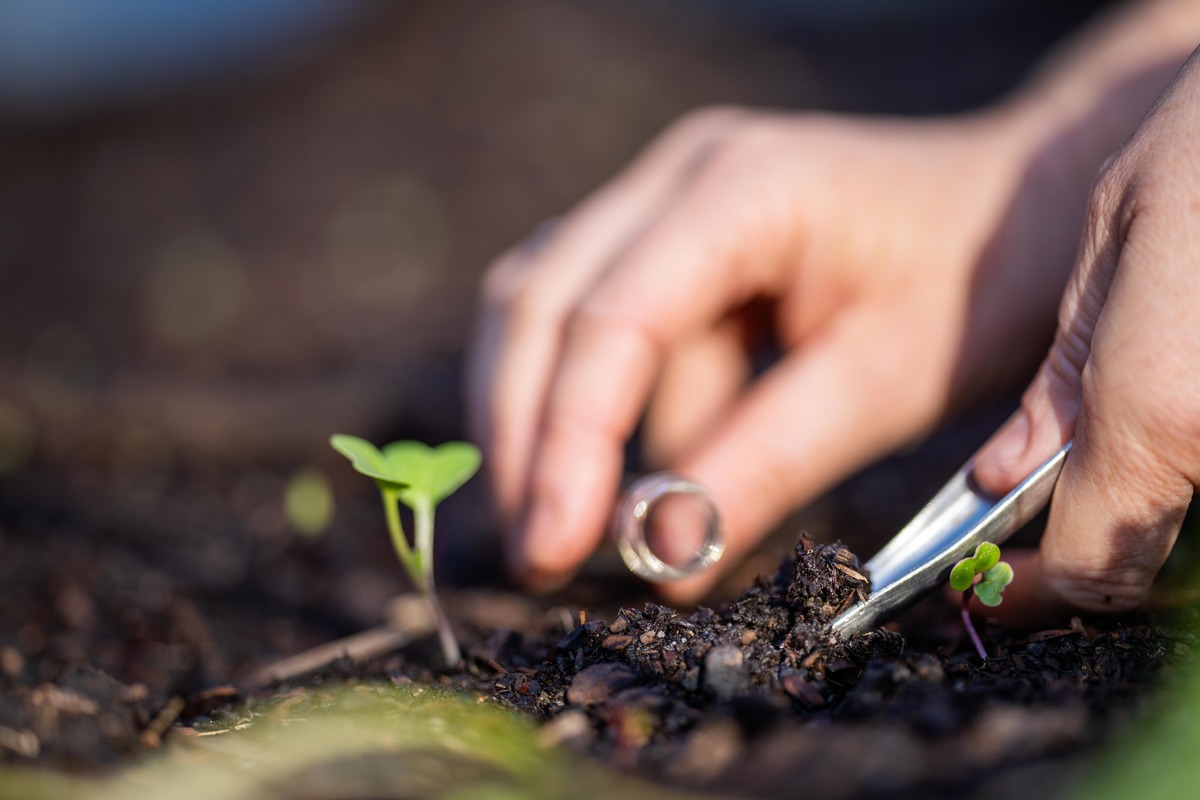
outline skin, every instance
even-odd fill
[[[1095,170],[1122,141],[1200,37],[1200,10],[1195,3],[1161,2],[1127,8],[1070,43],[1018,93],[993,107],[961,117],[918,121],[717,109],[696,112],[671,128],[626,170],[558,222],[505,255],[489,270],[470,378],[472,426],[487,455],[497,507],[509,523],[507,550],[512,571],[534,588],[560,584],[601,541],[615,499],[625,441],[642,418],[651,460],[705,484],[724,519],[730,560],[752,547],[784,514],[870,461],[929,430],[950,410],[1030,374],[1059,322],[1055,343],[1015,418],[978,456],[977,478],[1001,492],[1075,435],[1040,555],[1014,560],[1018,575],[1002,607],[1013,620],[1056,609],[1117,610],[1139,602],[1171,545],[1197,474],[1200,424],[1193,366],[1200,337],[1190,320],[1200,273],[1190,268],[1200,199],[1193,143],[1200,101],[1190,62],[1091,190]],[[765,375],[750,381],[751,333],[770,327],[784,355]],[[670,585],[663,593],[676,602],[698,598],[716,577],[707,575]],[[682,553],[691,547],[683,533],[673,542]]]
[[[1087,221],[1075,266],[1060,306],[1056,338],[1037,375],[1024,394],[1020,410],[977,456],[975,475],[983,485],[997,491],[1009,488],[1073,436],[1075,441],[1054,495],[1048,526],[1038,552],[1024,554],[1013,566],[1022,579],[1006,597],[1020,616],[1055,610],[1124,611],[1141,604],[1173,545],[1200,476],[1200,335],[1195,312],[1200,306],[1200,143],[1194,133],[1200,125],[1200,61],[1194,53],[1129,141],[1105,165],[1091,193]]]

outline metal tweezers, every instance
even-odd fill
[[[946,580],[954,564],[973,553],[977,545],[985,541],[999,544],[1035,517],[1048,503],[1071,446],[1069,442],[1000,500],[981,491],[970,477],[972,465],[969,461],[900,532],[865,565],[870,574],[872,589],[870,597],[846,610],[831,623],[832,631],[844,637],[866,630]]]

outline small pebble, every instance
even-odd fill
[[[749,676],[743,653],[736,645],[725,644],[713,648],[704,658],[703,683],[705,689],[721,700],[729,700],[747,691],[749,687]]]

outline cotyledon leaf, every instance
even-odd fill
[[[400,493],[400,500],[413,507],[422,497],[435,506],[461,486],[477,472],[481,462],[481,455],[478,448],[466,442],[449,442],[436,447],[431,447],[419,441],[405,440],[386,445],[381,452],[387,466],[387,474],[404,483],[405,487]]]
[[[383,452],[366,440],[355,436],[344,434],[336,434],[330,437],[330,443],[333,448],[351,461],[353,468],[360,473],[372,478],[393,488],[402,488],[408,485],[401,475],[395,471]]]

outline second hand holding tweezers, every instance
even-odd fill
[[[966,464],[904,528],[865,565],[870,574],[872,590],[868,599],[851,607],[832,621],[831,630],[844,637],[870,629],[880,621],[946,580],[950,571],[959,560],[972,554],[977,546],[984,541],[999,544],[1031,520],[1048,504],[1071,445],[1069,441],[1064,446],[1000,500],[983,492],[971,480],[971,463]]]

